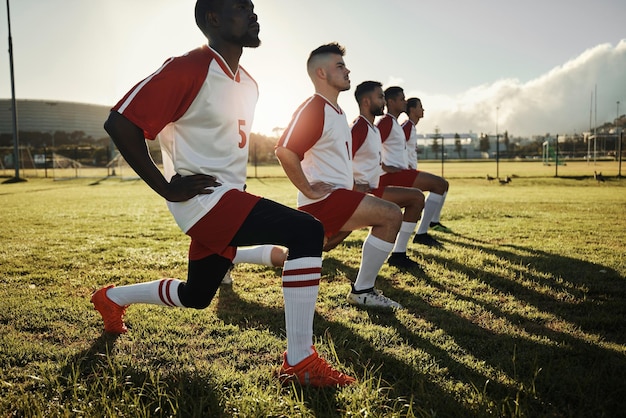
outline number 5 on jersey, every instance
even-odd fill
[[[238,124],[239,134],[241,138],[241,140],[238,145],[240,149],[245,147],[247,142],[247,140],[246,133],[242,130],[243,126],[245,126],[245,120],[238,120]]]

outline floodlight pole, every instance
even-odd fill
[[[13,60],[13,54],[10,17],[10,11],[9,0],[6,0],[8,27],[9,60],[10,68],[12,103],[12,124],[14,148],[14,157],[15,177],[6,181],[10,183],[13,182],[26,181],[20,178],[19,169],[20,162],[19,155],[19,139],[17,127],[17,112],[15,94],[14,69]]]
[[[555,177],[558,177],[558,173],[559,157],[559,136],[557,133],[555,140]]]
[[[619,141],[619,163],[618,168],[619,166],[618,173],[618,178],[621,178],[622,176],[621,172],[622,166],[622,150],[623,134],[623,130],[620,129],[619,136],[618,135]]]
[[[500,179],[499,178],[499,136],[498,132],[499,112],[499,106],[497,106],[496,125],[496,178]]]

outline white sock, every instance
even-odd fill
[[[287,338],[287,358],[290,365],[295,365],[313,353],[313,321],[321,273],[322,257],[304,257],[286,261],[283,270],[282,284],[285,308],[285,315]]]
[[[106,293],[107,297],[118,305],[123,306],[135,303],[142,303],[173,307],[171,306],[183,307],[178,296],[178,286],[183,282],[176,279],[162,279],[149,282],[110,288]]]
[[[447,190],[442,196],[442,199],[431,221],[432,222],[440,222],[440,217],[442,208],[445,202],[448,192]]]
[[[379,271],[385,261],[393,248],[394,244],[385,241],[375,237],[370,232],[363,244],[362,249],[361,264],[354,285],[354,290],[364,290],[374,287],[375,281]]]
[[[425,204],[422,217],[416,234],[422,234],[427,232],[434,215],[436,212],[437,208],[440,208],[440,204],[444,196],[430,192],[425,200]]]
[[[399,232],[396,239],[395,245],[392,252],[397,253],[406,253],[407,245],[411,235],[414,231],[418,223],[407,222],[403,221]]]
[[[236,255],[233,260],[233,264],[245,263],[263,265],[273,267],[271,257],[271,253],[274,246],[272,245],[262,245],[258,246],[250,247],[245,247],[237,248]]]

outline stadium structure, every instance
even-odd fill
[[[54,133],[56,131],[63,131],[68,132],[83,131],[87,136],[97,139],[109,137],[103,127],[104,122],[108,116],[111,106],[49,100],[40,100],[16,99],[18,131]],[[12,134],[12,106],[11,99],[0,99],[0,134]]]

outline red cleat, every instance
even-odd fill
[[[101,315],[104,321],[104,327],[106,332],[117,334],[125,334],[128,330],[123,321],[123,317],[127,306],[120,306],[109,299],[106,294],[106,291],[110,288],[114,287],[114,285],[110,285],[96,291],[91,297],[91,301],[94,305],[94,307]]]
[[[287,361],[287,352],[284,353],[284,360],[279,372],[279,379],[283,384],[298,381],[301,385],[317,387],[345,386],[356,382],[356,379],[338,371],[333,368],[323,359],[321,359],[313,346],[313,354],[303,360],[294,366],[290,366]]]

